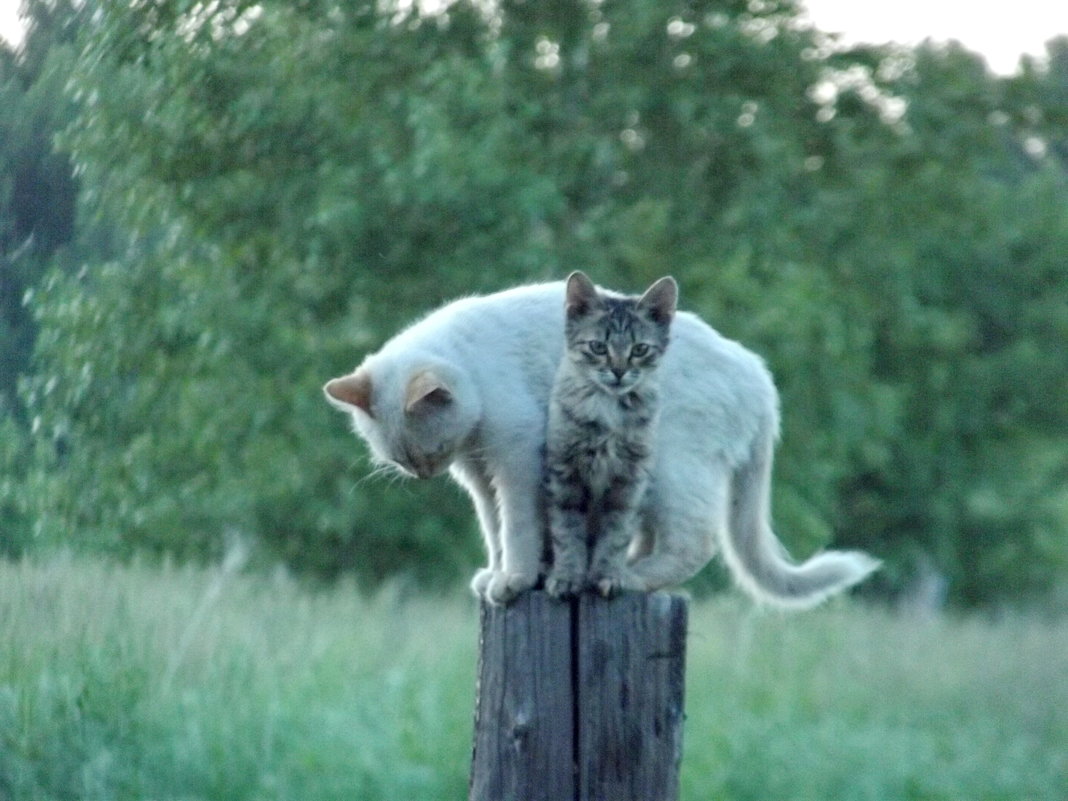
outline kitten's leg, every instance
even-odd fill
[[[493,575],[501,570],[502,552],[496,499],[493,488],[483,464],[471,462],[455,462],[450,469],[451,476],[471,495],[487,551],[488,566],[477,571],[470,585],[474,593],[482,599],[486,596],[487,587]]]
[[[546,582],[546,591],[555,598],[564,598],[579,594],[585,587],[588,561],[587,526],[588,491],[583,480],[577,473],[550,457],[546,484],[548,503],[548,513],[553,552],[553,565]]]
[[[587,582],[605,597],[610,597],[623,589],[646,589],[643,583],[628,567],[626,562],[627,548],[637,534],[638,509],[646,483],[640,476],[617,476],[607,490],[602,500],[600,508],[600,527],[592,550]]]
[[[488,581],[485,592],[486,599],[493,603],[504,604],[509,602],[521,592],[533,588],[541,575],[545,531],[540,443],[513,443],[513,447],[502,451],[508,456],[495,464],[493,484],[500,503],[500,524],[501,564]]]

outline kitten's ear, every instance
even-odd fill
[[[678,285],[670,275],[660,279],[647,289],[640,299],[638,305],[649,313],[654,322],[663,325],[670,323],[675,315],[678,295]]]
[[[452,401],[453,393],[445,382],[431,370],[424,370],[413,375],[408,384],[405,395],[405,409],[406,413],[418,412],[446,405]]]
[[[565,311],[568,318],[584,315],[593,307],[599,304],[599,300],[595,286],[585,274],[580,271],[575,271],[567,278],[566,289]]]
[[[354,408],[358,408],[369,416],[373,416],[371,412],[371,404],[372,382],[370,374],[365,370],[360,369],[349,375],[333,379],[326,384],[323,389],[329,402],[333,405],[345,411],[350,411]]]

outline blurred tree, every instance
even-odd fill
[[[906,67],[882,65],[891,76],[883,90],[903,100],[907,109],[890,136],[854,139],[855,161],[865,167],[849,171],[851,208],[848,219],[820,213],[830,259],[860,273],[870,316],[871,386],[886,386],[895,428],[841,485],[840,539],[898,553],[889,574],[898,581],[916,564],[931,564],[948,578],[954,598],[974,603],[1005,591],[1025,593],[1049,588],[1068,569],[1068,550],[1064,549],[1067,409],[1056,400],[1068,389],[1068,367],[1058,353],[1068,331],[1068,306],[1064,302],[1068,266],[1060,256],[1068,231],[1064,162],[1035,149],[1025,122],[1029,115],[1007,91],[1015,82],[991,77],[980,58],[957,47],[920,47]]]
[[[681,281],[685,305],[769,358],[783,392],[785,424],[775,505],[780,532],[798,555],[837,540],[866,546],[891,559],[888,583],[900,586],[921,552],[951,579],[955,598],[972,601],[1002,593],[1005,579],[1036,590],[1064,575],[1065,497],[1049,492],[1063,472],[1063,373],[1055,358],[1063,327],[1063,267],[1055,256],[1066,235],[1064,165],[1054,151],[1055,127],[1033,109],[1058,108],[1053,73],[1033,68],[1014,83],[990,76],[975,57],[957,49],[835,51],[825,37],[801,24],[792,0],[648,0],[455,3],[439,14],[369,2],[157,2],[97,5],[80,29],[80,60],[69,73],[78,119],[65,136],[83,180],[82,209],[121,226],[126,240],[110,260],[90,259],[77,276],[55,276],[35,290],[39,370],[26,395],[39,426],[21,501],[41,540],[75,538],[94,547],[213,556],[234,533],[264,542],[266,557],[325,575],[348,569],[374,579],[400,569],[449,579],[472,568],[478,547],[467,502],[445,483],[391,487],[362,479],[361,450],[321,398],[318,388],[422,311],[454,296],[587,268],[604,284],[633,289],[668,271]]]
[[[72,55],[67,48],[73,37],[72,23],[78,12],[67,3],[47,3],[36,0],[23,4],[30,23],[23,43],[17,53],[0,40],[0,410],[16,408],[16,378],[26,371],[34,334],[33,319],[22,303],[25,291],[36,282],[52,254],[72,241],[77,190],[69,158],[53,149],[53,137],[73,120],[74,108],[63,92]]]
[[[64,90],[74,58],[72,44],[79,17],[85,9],[68,2],[28,0],[21,5],[29,26],[17,52],[0,40],[0,553],[17,554],[31,542],[32,523],[27,506],[28,488],[19,482],[30,460],[29,420],[17,394],[19,379],[31,370],[30,358],[37,329],[24,299],[50,267],[68,264],[75,237],[75,207],[78,188],[69,157],[54,148],[54,136],[73,121],[75,109]]]

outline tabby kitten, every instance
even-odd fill
[[[565,351],[557,372],[550,398],[547,438],[546,486],[553,564],[545,589],[555,597],[570,597],[591,587],[607,598],[622,589],[645,589],[644,583],[631,574],[626,564],[627,547],[635,536],[640,507],[651,468],[659,409],[657,367],[667,347],[677,302],[677,283],[669,276],[656,281],[641,297],[621,297],[600,292],[582,272],[574,272],[567,280],[565,295]]]

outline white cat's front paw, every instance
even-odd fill
[[[489,579],[482,597],[490,603],[500,605],[506,605],[516,598],[519,594],[534,587],[538,578],[537,574],[532,575],[503,571],[491,571],[492,574]]]
[[[471,591],[480,599],[487,599],[487,589],[491,580],[497,571],[487,567],[478,570],[475,574],[470,584]]]

